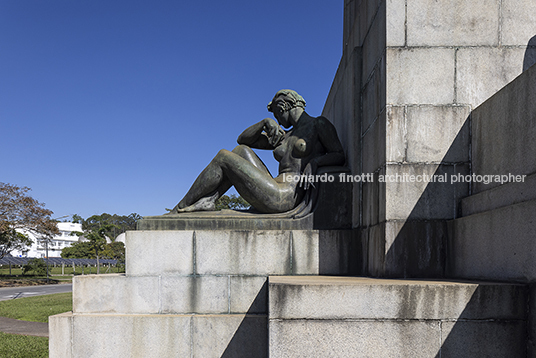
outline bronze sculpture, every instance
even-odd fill
[[[239,194],[261,213],[281,213],[294,209],[303,199],[306,191],[312,183],[306,178],[316,173],[318,167],[340,165],[344,164],[345,156],[334,126],[324,117],[312,117],[305,112],[304,108],[306,104],[302,96],[292,90],[279,90],[268,105],[268,110],[273,113],[278,122],[270,118],[266,118],[243,131],[237,139],[239,145],[231,151],[222,149],[201,173],[182,200],[171,210],[170,214],[185,212],[214,210],[215,201],[234,185]],[[278,176],[273,178],[264,164],[251,148],[273,150],[274,157],[280,163]],[[302,180],[284,180],[299,175]]]

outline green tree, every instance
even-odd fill
[[[122,216],[115,214],[113,215],[106,213],[99,215],[94,215],[82,221],[82,227],[84,231],[97,231],[106,226],[108,228],[104,235],[114,242],[118,235],[128,230],[137,230],[137,222],[142,218],[139,214],[133,213],[127,216]]]
[[[86,241],[87,242],[79,242],[75,243],[69,247],[62,248],[61,257],[64,258],[82,258],[91,259],[96,258],[95,253],[91,245],[91,243]]]
[[[71,222],[74,223],[82,223],[84,219],[79,215],[77,214],[73,214],[72,217]]]
[[[15,249],[20,250],[32,243],[27,233],[31,233],[43,239],[47,239],[52,237],[59,232],[55,221],[50,218],[53,212],[45,208],[43,203],[39,202],[28,195],[30,188],[17,186],[12,184],[0,183],[0,259]]]
[[[42,259],[35,258],[30,260],[29,260],[27,264],[23,266],[23,273],[26,274],[31,271],[33,271],[35,275],[45,275],[46,273],[46,264],[44,260]]]
[[[223,195],[216,201],[215,206],[215,210],[229,209],[236,210],[243,210],[249,208],[250,204],[244,199],[240,196],[234,195],[236,194],[231,194],[231,196]]]
[[[16,231],[15,229],[8,229],[6,230],[0,231],[0,258],[4,257],[7,254],[14,250],[20,250],[26,247],[31,245],[33,241],[26,235]]]
[[[76,243],[69,247],[62,248],[61,257],[64,258],[75,258],[96,259],[96,253],[93,246],[92,246],[91,242],[85,241]],[[100,254],[101,257],[116,260],[120,263],[125,263],[125,248],[124,243],[120,242],[112,242],[104,245],[102,250]]]
[[[92,230],[85,234],[85,237],[88,239],[92,249],[94,250],[97,261],[97,274],[101,273],[100,272],[100,264],[99,259],[102,251],[104,251],[106,244],[106,233],[110,231],[114,225],[110,224],[106,224],[95,230],[96,229]]]
[[[125,247],[123,243],[119,242],[115,242],[116,234],[136,228],[137,222],[142,217],[137,214],[131,214],[127,216],[112,215],[105,213],[100,215],[95,215],[84,221],[79,215],[73,215],[73,219],[81,221],[84,232],[73,232],[73,234],[89,241],[82,241],[74,244],[70,247],[67,247],[62,250],[61,257],[66,258],[96,258],[99,264],[100,257],[103,257],[117,260],[124,264],[125,256]],[[113,242],[107,244],[108,239]]]
[[[102,252],[102,257],[105,257],[111,259],[116,260],[120,263],[124,263],[125,261],[125,246],[123,242],[111,242],[113,243],[106,244],[103,251]]]

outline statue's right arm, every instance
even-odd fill
[[[246,145],[252,148],[261,149],[274,149],[274,146],[270,143],[270,139],[268,136],[267,131],[274,128],[274,123],[279,128],[280,128],[274,120],[269,118],[267,118],[249,127],[242,132],[239,136],[237,140],[238,144]]]

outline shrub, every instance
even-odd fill
[[[23,266],[23,273],[26,274],[29,272],[33,271],[35,275],[45,275],[46,273],[46,264],[44,260],[35,258],[30,260],[29,260],[27,264]]]

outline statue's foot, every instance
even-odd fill
[[[171,215],[176,214],[178,213],[176,209],[177,208],[171,209],[166,208],[164,209],[168,212],[162,215]]]
[[[219,196],[217,192],[215,192],[211,195],[200,199],[192,205],[182,208],[179,207],[180,203],[175,206],[172,210],[165,209],[169,211],[166,215],[170,215],[177,214],[185,212],[206,211],[215,211],[215,202]]]
[[[172,211],[176,211],[178,213],[186,212],[205,211],[214,211],[215,209],[215,203],[213,199],[213,197],[204,197],[206,198],[202,198],[195,203],[191,205],[181,209],[177,207]]]

